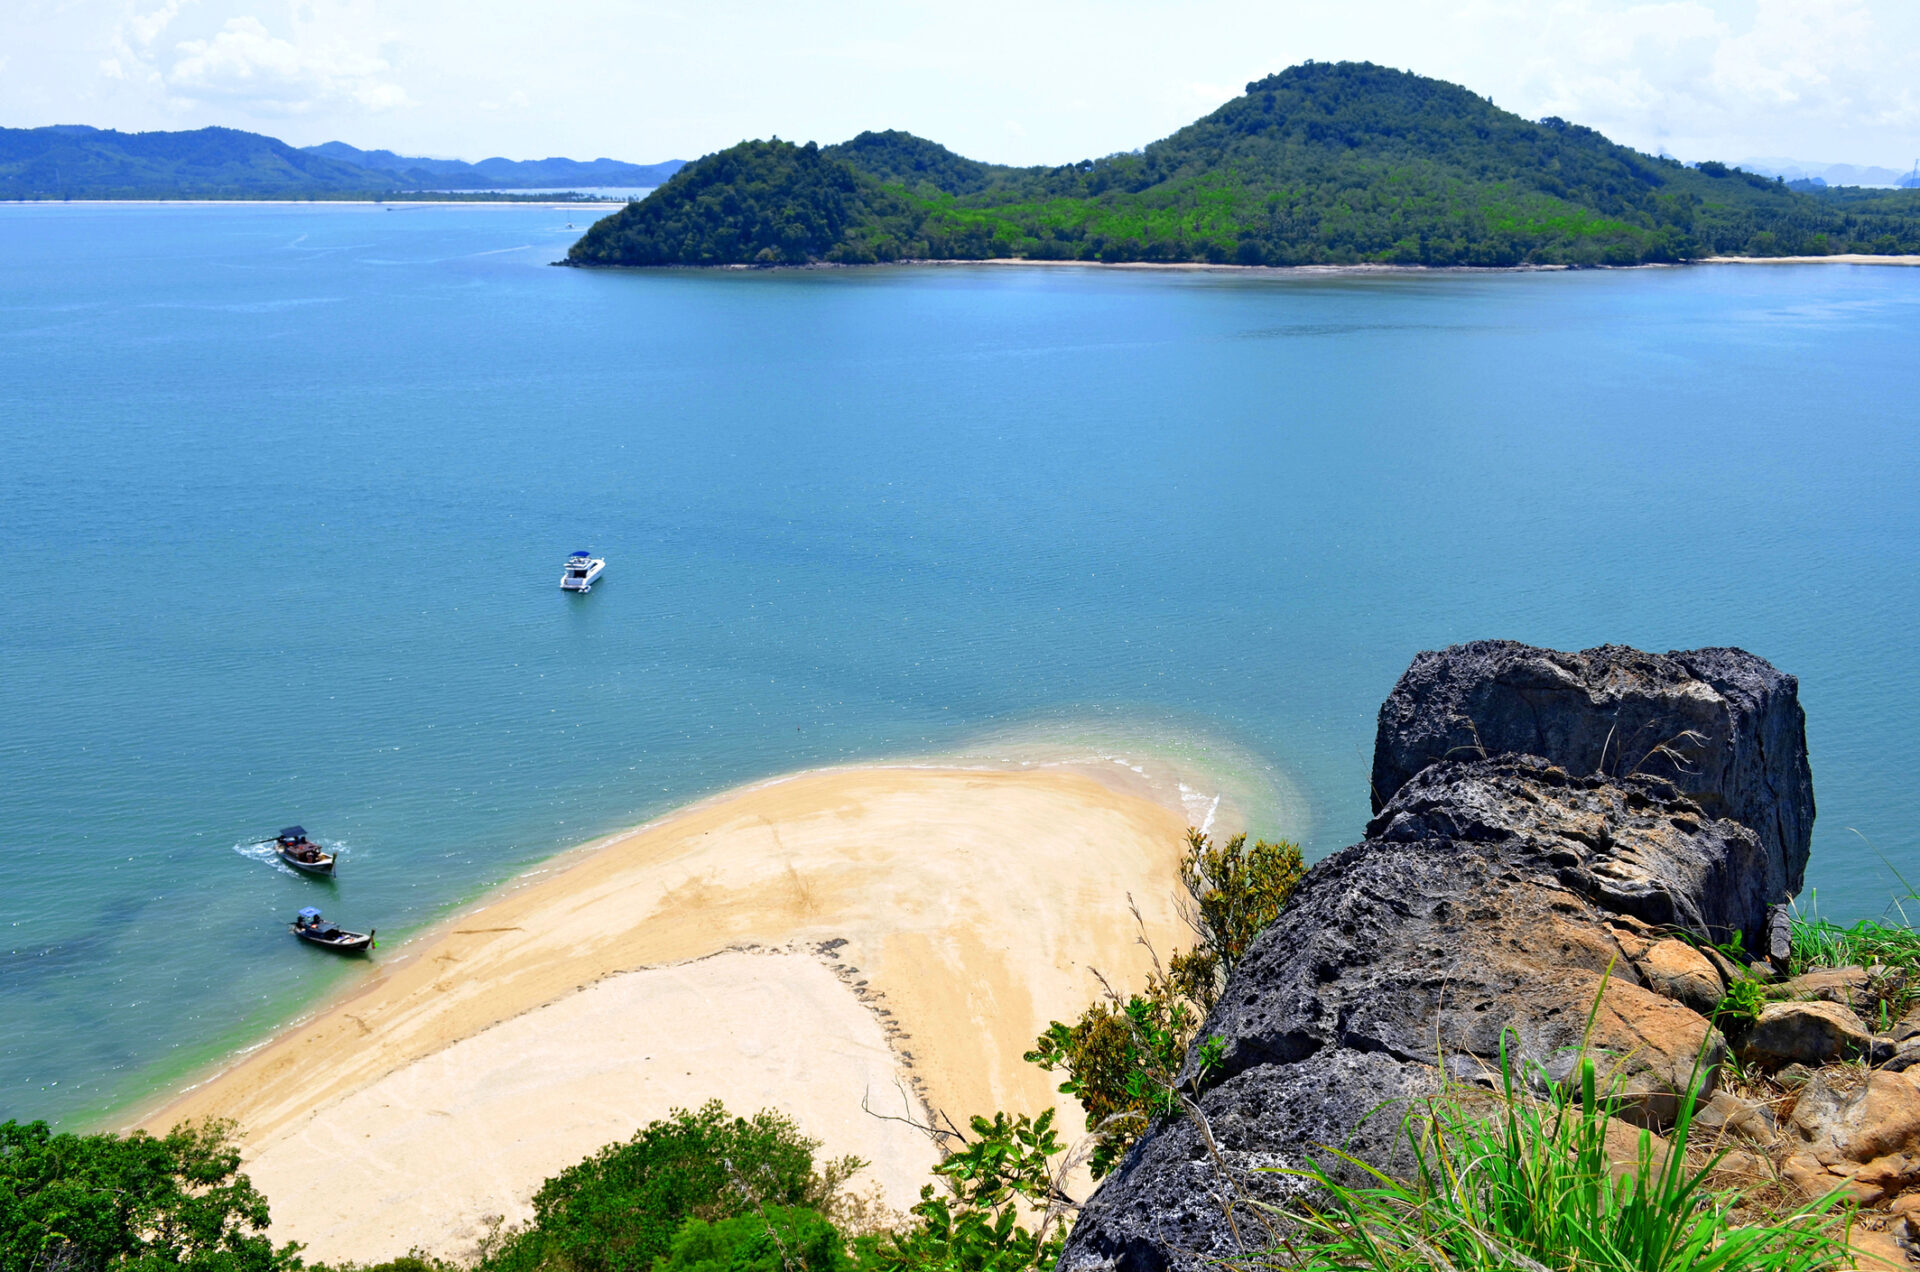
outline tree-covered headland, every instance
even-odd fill
[[[690,164],[646,198],[597,223],[570,249],[569,263],[584,265],[778,265],[984,258],[1261,264],[1616,265],[1680,261],[1712,255],[1807,255],[1920,252],[1920,191],[1802,190],[1714,162],[1691,167],[1615,144],[1592,129],[1558,119],[1526,120],[1455,84],[1364,63],[1309,63],[1246,85],[1248,91],[1191,125],[1138,151],[1056,167],[1017,168],[977,162],[904,132],[869,132],[835,146],[751,140]]]

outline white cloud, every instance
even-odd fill
[[[182,6],[181,0],[169,0],[163,6],[148,13],[131,15],[124,24],[125,31],[141,46],[150,46],[178,15]]]
[[[1909,84],[1916,66],[1913,52],[1880,21],[1870,0],[1754,0],[1747,6],[1691,0],[1623,5],[1602,0],[1559,0],[1548,5],[1502,8],[1528,53],[1517,62],[1502,103],[1527,113],[1550,113],[1595,126],[1635,145],[1673,142],[1703,152],[1729,148],[1723,138],[1744,136],[1743,153],[1784,135],[1828,133],[1830,150],[1853,124],[1895,129],[1920,123]],[[1495,10],[1472,4],[1461,14],[1487,20]],[[1880,10],[1901,13],[1883,0]]]
[[[378,55],[335,43],[306,42],[299,44],[276,36],[255,16],[230,17],[212,38],[180,41],[164,74],[168,88],[179,96],[199,101],[236,100],[270,112],[305,113],[345,98],[373,111],[411,104],[405,89],[381,77],[392,68]]]

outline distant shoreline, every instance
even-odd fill
[[[1185,271],[1287,276],[1332,276],[1366,274],[1510,274],[1540,272],[1619,271],[1664,269],[1715,264],[1844,264],[1920,266],[1920,255],[1876,256],[1861,253],[1824,256],[1767,257],[1715,256],[1676,262],[1652,262],[1629,265],[1574,266],[1563,264],[1525,264],[1509,266],[1431,265],[1369,262],[1278,266],[1203,262],[1118,262],[1021,258],[947,259],[913,259],[868,263],[817,262],[801,265],[619,265],[556,260],[554,266],[592,270],[682,270],[751,271],[864,269],[912,266],[1036,266],[1148,271]]]
[[[623,206],[628,200],[610,197],[586,196],[572,199],[550,194],[514,198],[472,199],[443,198],[423,199],[400,197],[376,198],[306,199],[139,198],[113,199],[0,199],[0,206],[205,206],[240,207],[285,206],[528,206],[547,204],[568,207]]]
[[[1691,264],[1746,264],[1763,265],[1786,264],[1844,264],[1920,266],[1920,254],[1890,255],[1850,254],[1837,254],[1824,256],[1788,256],[1782,257],[1718,256],[1698,259]]]

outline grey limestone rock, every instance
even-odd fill
[[[1173,1119],[1144,1139],[1083,1210],[1061,1267],[1067,1272],[1112,1267],[1141,1272],[1194,1268],[1262,1238],[1257,1198],[1275,1202],[1297,1185],[1284,1173],[1314,1157],[1333,1165],[1337,1148],[1378,1164],[1390,1162],[1408,1099],[1436,1090],[1442,1063],[1457,1079],[1490,1083],[1504,1039],[1517,1058],[1554,1081],[1569,1080],[1590,1010],[1612,968],[1593,1041],[1597,1060],[1618,1073],[1640,1121],[1664,1126],[1703,1052],[1709,1093],[1726,1045],[1701,1016],[1639,985],[1607,920],[1623,914],[1703,926],[1725,921],[1729,907],[1744,906],[1739,876],[1763,855],[1753,832],[1733,822],[1711,820],[1664,781],[1575,778],[1535,757],[1509,757],[1433,765],[1405,787],[1369,826],[1369,839],[1313,867],[1278,922],[1257,940],[1200,1033],[1224,1039],[1221,1061],[1198,1100],[1199,1118]]]
[[[1314,1160],[1337,1171],[1337,1149],[1379,1166],[1395,1165],[1403,1117],[1443,1081],[1490,1084],[1504,1044],[1536,1082],[1568,1083],[1597,998],[1590,1048],[1631,1100],[1626,1116],[1657,1129],[1675,1116],[1678,1094],[1697,1076],[1710,1097],[1727,1044],[1699,1013],[1647,987],[1674,979],[1634,964],[1670,928],[1721,941],[1737,930],[1761,950],[1767,911],[1801,883],[1814,809],[1796,681],[1743,651],[1716,649],[1657,655],[1612,646],[1570,655],[1499,641],[1420,655],[1381,710],[1374,768],[1374,812],[1363,841],[1317,864],[1235,973],[1198,1036],[1221,1041],[1220,1064],[1205,1075],[1192,1116],[1170,1118],[1141,1139],[1085,1206],[1060,1264],[1061,1272],[1186,1272],[1273,1243],[1272,1218],[1254,1202],[1282,1202],[1302,1186],[1290,1172]],[[1710,969],[1689,966],[1705,1003],[1715,978],[1741,974],[1709,950]]]
[[[1509,641],[1480,641],[1418,655],[1380,709],[1372,778],[1376,812],[1419,770],[1439,760],[1508,753],[1536,754],[1578,776],[1648,774],[1669,780],[1713,818],[1730,818],[1753,828],[1768,852],[1767,874],[1759,891],[1778,901],[1800,890],[1816,811],[1796,680],[1745,650],[1718,648],[1655,654],[1614,645],[1572,653],[1541,649]],[[1766,950],[1763,911],[1742,916],[1747,948]]]

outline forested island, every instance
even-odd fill
[[[1265,265],[1378,263],[1433,266],[1626,265],[1726,256],[1920,253],[1920,190],[1804,189],[1712,161],[1692,167],[1613,143],[1597,131],[1556,118],[1528,121],[1455,84],[1367,63],[1307,63],[1247,85],[1247,92],[1187,127],[1138,151],[1056,167],[1020,168],[977,162],[905,132],[868,132],[835,146],[752,139],[688,165],[647,197],[596,223],[568,252],[572,265],[784,265],[988,258]]]

